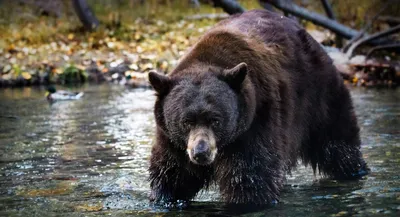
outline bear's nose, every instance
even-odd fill
[[[193,156],[194,160],[196,160],[199,164],[204,163],[208,161],[209,154],[210,152],[210,148],[208,144],[205,141],[201,140],[194,148],[193,150],[192,148],[193,154],[192,152]]]

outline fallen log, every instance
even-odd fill
[[[369,50],[366,56],[366,59],[369,59],[375,51],[382,50],[399,49],[400,47],[400,43],[394,43],[396,44],[391,44],[379,46],[374,47]]]
[[[351,39],[359,34],[359,31],[355,30],[327,17],[317,13],[308,10],[293,3],[283,0],[258,0],[262,6],[266,3],[270,4],[279,9],[283,11],[304,19],[308,20],[312,22],[317,25],[321,26],[328,29],[337,34],[347,39]],[[367,42],[368,44],[375,45],[381,45],[393,43],[393,41],[389,40],[379,39],[375,39]]]
[[[386,16],[380,16],[378,19],[379,21],[388,23],[390,25],[396,25],[400,24],[400,17]]]
[[[353,53],[356,48],[362,44],[366,43],[370,41],[384,37],[395,33],[400,32],[400,25],[398,25],[394,27],[380,32],[375,33],[371,35],[367,36],[364,37],[352,44],[346,53],[346,54],[348,57],[352,57]]]
[[[314,12],[309,11],[306,9],[295,4],[286,1],[280,0],[260,0],[260,2],[264,3],[268,3],[283,11],[289,12],[290,13],[301,18],[311,21],[316,24],[322,26],[331,30],[337,34],[338,34],[346,38],[351,38],[359,32],[357,31],[352,29],[337,22],[337,21],[329,19],[329,18]]]

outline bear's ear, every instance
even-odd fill
[[[171,79],[168,77],[164,75],[158,73],[154,71],[150,71],[148,75],[150,84],[159,95],[165,95],[170,91],[172,84]]]
[[[247,64],[243,62],[233,67],[234,68],[224,70],[224,80],[234,89],[240,89],[241,86],[247,74],[248,70]]]

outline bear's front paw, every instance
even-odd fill
[[[350,178],[359,179],[364,176],[368,175],[370,173],[370,169],[367,167],[366,163],[363,163],[361,167],[357,172],[351,174],[352,177]]]
[[[188,207],[189,205],[189,201],[183,200],[175,200],[177,201],[168,202],[161,204],[163,208],[170,209],[184,209]]]
[[[161,199],[162,200],[152,200],[151,203],[153,206],[166,209],[184,209],[188,207],[189,205],[189,201],[183,200],[177,200],[173,201],[169,200],[165,200]]]

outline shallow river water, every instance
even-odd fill
[[[370,90],[359,88],[351,90],[361,129],[363,154],[371,170],[371,174],[361,181],[345,182],[338,182],[315,176],[310,168],[299,166],[287,179],[280,204],[263,210],[242,212],[227,210],[219,200],[216,188],[201,193],[190,207],[184,210],[169,210],[150,206],[148,202],[149,185],[147,169],[151,146],[154,138],[154,120],[152,110],[155,97],[152,90],[131,90],[116,86],[102,85],[79,87],[86,92],[81,100],[55,103],[50,106],[44,98],[44,89],[35,88],[9,89],[0,89],[0,216],[152,216],[230,216],[234,215],[251,216],[400,216],[400,87],[396,90]]]

